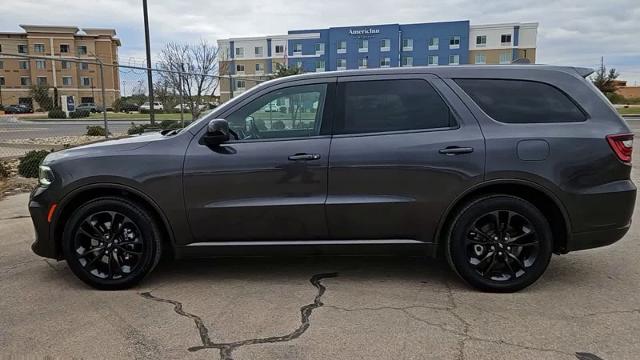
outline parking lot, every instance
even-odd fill
[[[460,281],[443,262],[419,257],[322,257],[234,258],[183,261],[162,265],[138,287],[128,291],[102,292],[90,289],[74,277],[64,262],[45,260],[34,255],[30,249],[34,234],[27,210],[27,193],[8,197],[0,202],[0,354],[7,357],[240,359],[638,359],[640,351],[640,234],[638,210],[632,229],[623,240],[609,247],[554,257],[545,275],[533,286],[514,294],[488,294],[475,291]],[[636,183],[640,180],[640,154],[636,150],[633,176]],[[638,138],[640,125],[632,124]]]

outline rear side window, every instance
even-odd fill
[[[539,82],[515,80],[479,79],[455,79],[456,83],[490,116],[497,121],[505,123],[548,123],[571,122],[581,122],[586,120],[586,116],[583,112],[567,95],[551,85]]]
[[[427,81],[416,79],[407,79],[405,80],[383,80],[348,82],[342,84],[342,97],[344,101],[344,115],[335,123],[334,134],[374,133],[380,132],[442,128],[452,127],[456,125],[449,108],[440,96]]]

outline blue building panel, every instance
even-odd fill
[[[460,64],[468,64],[469,44],[469,21],[451,22],[428,23],[403,25],[399,24],[369,25],[365,26],[341,27],[322,29],[289,31],[291,38],[288,42],[289,65],[294,66],[298,63],[302,64],[305,72],[316,71],[317,61],[325,61],[325,70],[336,70],[338,66],[338,60],[345,59],[347,69],[357,69],[365,58],[368,68],[377,68],[387,63],[391,67],[402,66],[402,57],[412,57],[414,66],[423,66],[428,65],[428,56],[438,56],[438,65],[448,65],[450,55],[458,55]],[[429,50],[429,42],[431,38],[439,38],[438,49]],[[411,39],[414,47],[410,50],[402,50],[403,40]],[[316,46],[319,42],[324,44],[324,54],[316,56]],[[313,34],[318,34],[315,38],[296,39],[295,34],[309,36]],[[346,43],[346,52],[338,53],[338,47],[342,42]],[[297,45],[303,47],[301,56],[293,55]],[[360,50],[360,45],[365,41],[369,44],[366,51]],[[452,39],[455,39],[453,46],[449,46]],[[382,47],[388,43],[389,47]]]

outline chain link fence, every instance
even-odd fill
[[[141,134],[145,132],[182,128],[218,106],[221,99],[216,95],[222,82],[231,83],[231,79],[213,74],[203,74],[185,71],[181,64],[152,69],[108,63],[90,54],[83,57],[52,57],[13,53],[0,53],[0,194],[17,181],[34,186],[40,162],[49,152],[111,138]],[[153,86],[153,101],[150,100],[147,72],[152,72]],[[247,77],[246,81],[265,81]]]

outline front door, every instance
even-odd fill
[[[329,188],[327,202],[327,212],[330,236],[339,239],[387,239],[432,241],[438,224],[448,205],[469,187],[481,181],[484,174],[484,138],[476,121],[452,91],[438,78],[432,75],[411,75],[340,77],[337,95],[338,115],[334,124],[329,167]]]
[[[275,89],[264,89],[252,100],[224,116],[239,138],[215,147],[206,146],[200,140],[206,128],[196,136],[187,150],[184,169],[184,192],[189,221],[195,242],[232,241],[250,241],[326,239],[328,234],[324,208],[327,192],[327,170],[330,141],[330,134],[323,135],[322,124],[329,115],[326,102],[328,87],[333,89],[335,83],[320,83],[290,86],[282,85]]]

